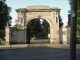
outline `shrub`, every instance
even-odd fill
[[[6,41],[0,38],[0,45],[5,45],[6,42],[4,42]]]
[[[79,43],[80,45],[80,36],[78,36],[76,37],[77,43]]]

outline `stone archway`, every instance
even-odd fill
[[[20,27],[18,28],[20,29],[24,29],[25,30],[27,27],[26,26],[30,20],[31,22],[31,20],[36,18],[40,18],[44,19],[49,23],[50,27],[50,32],[49,36],[50,38],[50,42],[51,44],[56,43],[60,43],[59,40],[60,36],[59,38],[59,25],[60,21],[59,23],[59,17],[58,17],[60,13],[60,9],[58,8],[51,8],[47,6],[28,6],[30,7],[18,9],[16,10],[18,14],[18,22],[17,22]],[[24,40],[26,41],[26,33],[25,35],[26,31],[24,31],[24,37],[25,36]]]

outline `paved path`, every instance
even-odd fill
[[[0,60],[70,60],[70,55],[69,57],[70,53],[69,48],[65,49],[67,48],[55,48],[44,46],[38,46],[40,47],[35,46],[35,48],[33,45],[32,47],[20,48],[12,49],[8,49],[0,50]],[[80,60],[80,49],[77,49],[77,60]]]
[[[70,45],[66,44],[30,44],[31,47],[37,46],[35,47],[43,46],[55,48],[70,48]],[[29,45],[27,44],[17,44],[13,45],[8,45],[2,46],[4,45],[1,46],[0,44],[0,49],[8,49],[21,48],[25,48]],[[80,44],[77,44],[76,47],[78,49],[80,49]]]

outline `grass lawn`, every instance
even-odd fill
[[[31,43],[42,43],[40,44],[45,43],[49,43],[49,39],[35,39],[31,40]]]

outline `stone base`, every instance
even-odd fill
[[[5,45],[10,45],[8,40],[7,42],[6,40]]]
[[[60,44],[59,40],[53,38],[51,39],[50,40],[50,44]]]

